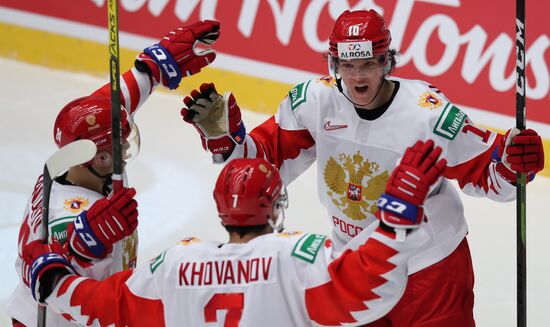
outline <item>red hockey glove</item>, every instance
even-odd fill
[[[412,147],[407,148],[399,165],[394,169],[386,186],[385,193],[380,196],[377,203],[378,209],[375,214],[385,225],[395,228],[406,228],[410,229],[417,228],[423,219],[424,215],[422,206],[427,196],[430,186],[436,182],[443,172],[447,163],[445,159],[439,159],[442,150],[439,146],[434,147],[434,143],[431,139],[425,142],[419,141]]]
[[[236,144],[242,144],[245,138],[246,130],[241,118],[241,112],[234,97],[231,92],[226,92],[223,97],[217,92],[214,83],[203,83],[200,87],[199,91],[193,90],[190,95],[185,97],[183,101],[186,107],[181,110],[181,114],[185,121],[195,126],[201,137],[203,148],[214,154],[231,154]]]
[[[54,239],[51,244],[44,243],[38,240],[32,242],[23,247],[22,252],[22,275],[24,283],[30,288],[33,296],[36,301],[43,303],[53,290],[58,279],[64,275],[75,272],[69,262],[62,245],[58,241]]]
[[[514,185],[516,181],[516,172],[527,173],[527,180],[530,181],[534,178],[535,174],[544,168],[544,151],[541,138],[536,131],[529,129],[519,131],[516,127],[507,131],[503,139],[503,143],[500,148],[503,148],[501,155],[501,161],[496,165],[496,169],[499,174]]]
[[[113,244],[130,235],[134,232],[138,225],[137,216],[138,218],[137,202],[133,199],[136,193],[135,188],[123,188],[122,190],[112,193],[107,197],[101,199],[94,203],[90,209],[81,213],[68,228],[69,247],[72,252],[79,256],[89,260],[103,258],[111,252]]]
[[[213,50],[209,48],[205,50],[199,51],[196,47],[198,43],[210,46],[218,39],[219,35],[220,24],[218,21],[207,20],[200,21],[191,25],[177,28],[166,35],[158,44],[145,48],[143,52],[139,54],[135,62],[136,68],[140,71],[149,73],[156,83],[161,83],[166,87],[173,89],[177,88],[181,80],[185,76],[189,76],[198,73],[201,69],[214,61],[216,56]]]

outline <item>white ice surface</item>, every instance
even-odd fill
[[[136,121],[140,127],[142,143],[140,155],[128,165],[127,170],[132,185],[137,188],[140,214],[139,266],[162,251],[188,235],[226,240],[225,232],[219,225],[211,193],[217,174],[221,167],[210,164],[210,157],[203,152],[195,130],[180,119],[181,97],[156,92],[136,116]],[[58,110],[70,100],[90,93],[109,79],[100,80],[86,75],[56,71],[0,58],[0,165],[0,263],[0,326],[10,326],[4,309],[5,303],[18,280],[13,266],[16,256],[18,229],[26,200],[47,157],[56,150],[52,137],[52,126]],[[470,231],[468,236],[474,262],[476,278],[476,300],[475,313],[478,326],[516,326],[516,290],[515,203],[500,204],[488,200],[463,196]],[[547,235],[550,225],[546,204],[550,203],[550,179],[538,177],[528,188],[528,237],[528,326],[550,326],[550,316],[547,311],[550,307],[550,247]],[[330,233],[330,223],[318,201],[316,193],[316,172],[313,167],[289,186],[290,207],[287,213],[287,228],[326,233]],[[250,129],[267,117],[244,111],[244,119]],[[481,122],[478,118],[477,122],[491,126],[490,122]]]

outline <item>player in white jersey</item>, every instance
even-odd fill
[[[336,258],[331,240],[322,235],[293,232],[274,232],[282,229],[287,197],[278,169],[262,158],[232,160],[220,173],[214,191],[214,197],[222,224],[229,233],[229,243],[203,241],[195,237],[187,237],[140,268],[117,273],[100,282],[76,275],[57,243],[49,246],[36,241],[24,251],[24,262],[32,267],[27,273],[35,297],[44,300],[52,308],[81,323],[96,326],[270,326],[301,327],[317,324],[332,326],[365,324],[385,314],[397,302],[404,290],[407,279],[407,261],[428,238],[424,230],[414,231],[422,222],[424,216],[422,206],[431,186],[438,179],[445,167],[445,159],[439,159],[442,150],[431,141],[419,143],[407,150],[400,165],[388,183],[385,194],[380,197],[378,216],[383,220],[357,236],[358,245]],[[55,273],[66,274],[56,285],[48,282]]]
[[[307,81],[294,87],[280,104],[276,114],[247,134],[235,99],[229,92],[222,98],[212,84],[205,84],[184,99],[183,118],[199,131],[204,147],[213,154],[214,162],[225,162],[242,157],[263,157],[277,166],[285,183],[290,183],[316,161],[318,174],[318,195],[333,225],[333,238],[336,248],[340,247],[375,222],[376,201],[406,147],[419,139],[432,139],[441,147],[448,164],[443,179],[429,197],[425,206],[429,223],[421,225],[430,236],[430,241],[409,260],[410,279],[404,296],[399,304],[385,317],[371,326],[419,326],[424,325],[473,326],[473,290],[474,276],[466,237],[467,229],[462,203],[450,180],[455,179],[464,193],[503,202],[515,199],[515,172],[527,173],[530,179],[545,166],[541,139],[535,131],[528,129],[516,135],[516,130],[504,136],[476,126],[469,117],[434,87],[424,81],[403,79],[389,76],[395,65],[396,50],[390,49],[391,36],[382,17],[374,11],[359,10],[340,14],[332,29],[328,58],[331,75]]]
[[[133,230],[137,224],[136,202],[132,200],[135,191],[126,189],[107,198],[111,185],[112,164],[111,153],[111,122],[110,85],[107,84],[88,96],[72,101],[60,111],[54,125],[54,138],[58,148],[79,139],[90,139],[96,144],[98,151],[95,157],[88,163],[70,168],[68,172],[53,181],[49,203],[48,229],[51,236],[65,244],[75,254],[74,267],[83,275],[101,279],[115,272],[134,266],[136,261],[137,235],[116,229],[110,237],[116,240],[112,246],[97,233],[98,243],[106,246],[102,249],[88,247],[85,241],[78,237],[80,231],[74,222],[77,217],[84,220],[92,231],[105,226],[115,224],[122,219],[129,220]],[[125,155],[124,160],[136,155],[139,149],[139,133],[131,118],[159,84],[172,89],[177,87],[182,77],[197,73],[215,59],[215,53],[209,49],[204,52],[195,52],[196,43],[212,44],[219,36],[219,23],[214,21],[201,21],[171,31],[156,45],[146,48],[136,59],[135,67],[123,74],[120,82],[122,111],[121,116]],[[42,226],[42,176],[40,176],[29,199],[20,230],[18,244],[19,257],[16,262],[16,271],[20,272],[22,252],[28,244],[40,238]],[[8,301],[7,312],[13,319],[13,326],[35,326],[37,321],[37,307],[27,286],[21,281]],[[49,311],[47,315],[47,326],[75,326],[56,313]],[[112,203],[119,203],[122,207],[108,215],[104,208]]]

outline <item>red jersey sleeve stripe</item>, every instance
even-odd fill
[[[88,317],[87,326],[97,319],[101,326],[113,325],[118,326],[165,326],[162,300],[142,298],[132,293],[127,287],[126,282],[132,274],[132,270],[126,270],[115,274],[102,281],[98,281],[91,279],[87,279],[81,282],[75,287],[70,300],[71,307],[80,306],[80,311],[82,315]],[[102,299],[99,301],[93,301],[89,299]]]
[[[373,300],[380,297],[372,291],[388,281],[381,275],[394,269],[395,265],[387,261],[399,252],[372,237],[356,251],[347,250],[340,257],[329,264],[328,269],[331,280],[325,284],[306,290],[305,298],[307,309],[311,319],[322,325],[340,325],[344,323],[352,323],[357,322],[350,312],[367,310],[366,301]]]
[[[276,122],[274,116],[272,117],[251,131],[250,135],[256,144],[258,157],[263,157],[280,168],[285,160],[297,158],[302,150],[310,148],[315,145],[315,141],[307,129],[299,130],[286,130],[280,127]]]

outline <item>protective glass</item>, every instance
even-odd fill
[[[380,69],[384,67],[384,59],[385,59],[383,55],[380,55],[370,59],[362,59],[344,60],[340,59],[337,64],[337,71],[340,75],[353,76],[370,76]]]
[[[124,161],[128,161],[134,158],[139,154],[140,148],[140,135],[138,126],[132,121],[129,121],[130,127],[130,132],[128,136],[122,145],[122,156]]]

